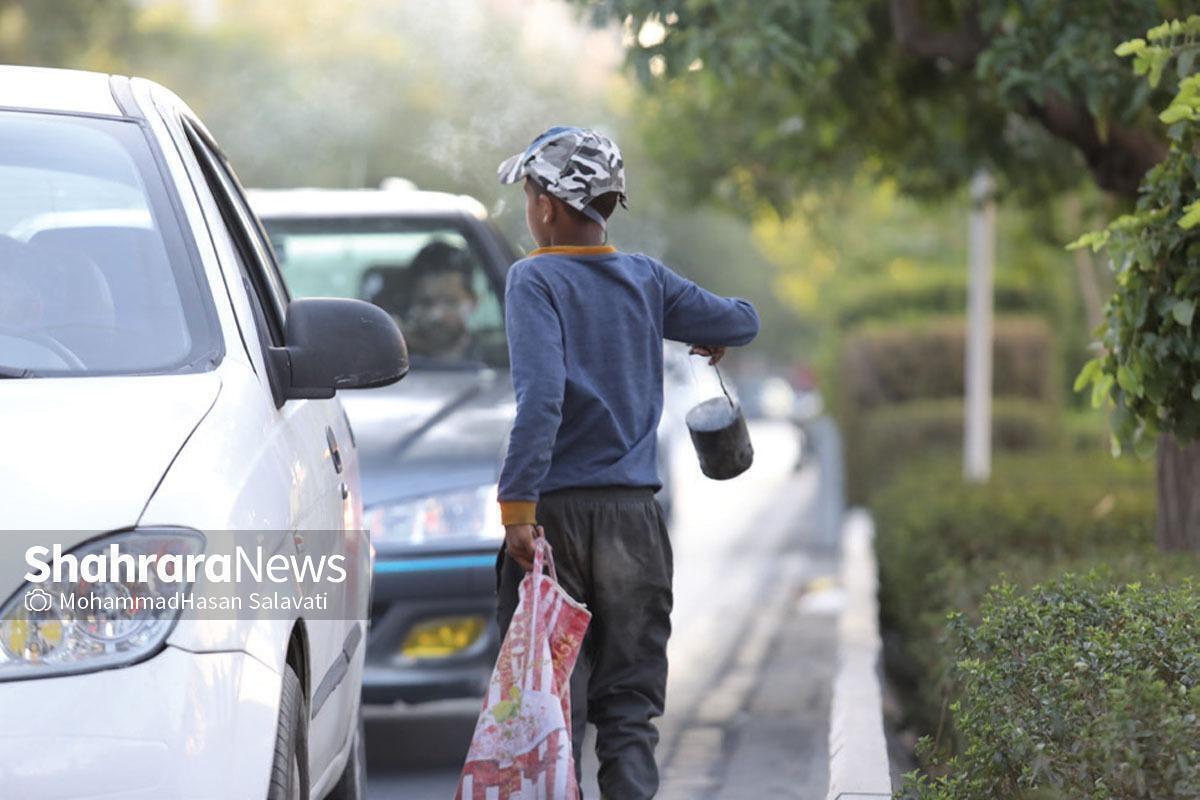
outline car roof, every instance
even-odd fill
[[[99,114],[118,116],[123,115],[112,94],[109,75],[102,73],[60,69],[0,65],[0,107],[69,113]]]
[[[264,219],[279,218],[309,218],[387,216],[442,216],[465,215],[480,219],[487,218],[486,208],[479,201],[469,196],[430,191],[399,189],[328,189],[303,188],[299,189],[272,190],[254,189],[248,191],[249,200],[256,213]]]

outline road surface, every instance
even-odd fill
[[[798,441],[789,423],[762,422],[751,426],[757,461],[748,473],[730,482],[712,482],[701,475],[687,441],[673,455],[677,482],[672,536],[675,558],[675,598],[666,712],[659,725],[662,735],[658,755],[663,774],[662,799],[724,797],[721,785],[732,777],[747,788],[745,775],[774,770],[777,781],[785,775],[792,797],[818,796],[821,775],[814,766],[813,787],[803,790],[798,783],[808,779],[788,771],[824,761],[821,687],[807,700],[796,681],[821,672],[821,664],[794,676],[790,665],[774,666],[773,658],[803,659],[811,643],[777,646],[778,631],[795,618],[797,588],[819,579],[829,567],[806,555],[801,543],[816,485],[815,474],[793,472]],[[369,798],[373,800],[444,800],[451,798],[480,705],[473,700],[412,709],[368,722]],[[792,725],[790,704],[803,702],[815,709],[811,731]],[[589,742],[586,748],[584,796],[596,799],[595,762]],[[806,635],[823,637],[821,627],[806,626]],[[787,740],[774,733],[787,725]]]

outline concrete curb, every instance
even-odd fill
[[[833,687],[829,741],[830,762],[829,767],[830,782],[827,800],[887,800],[893,796],[882,713],[882,692],[878,670],[881,642],[878,628],[877,569],[872,543],[874,532],[873,521],[867,512],[858,509],[848,515],[843,532],[841,582],[846,595],[838,631],[839,664]]]

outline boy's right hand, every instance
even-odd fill
[[[515,524],[505,526],[505,548],[506,556],[511,558],[527,572],[532,570],[534,551],[534,539],[545,535],[542,527],[529,524]]]
[[[688,355],[701,355],[709,358],[709,364],[714,366],[724,357],[727,348],[723,346],[710,345],[693,344]]]

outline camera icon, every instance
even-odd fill
[[[27,592],[24,597],[24,606],[27,611],[37,613],[42,613],[50,610],[53,604],[53,599],[50,593],[39,587]]]

